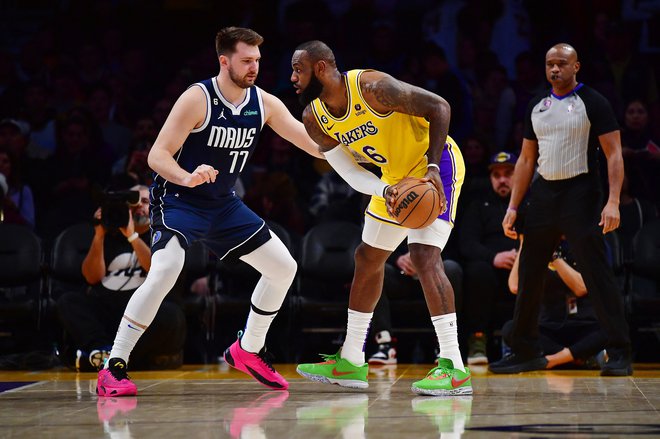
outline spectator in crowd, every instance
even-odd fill
[[[30,125],[25,121],[17,119],[6,118],[0,121],[0,147],[4,148],[12,153],[18,161],[18,165],[22,168],[27,157],[26,156],[30,135]]]
[[[259,183],[253,192],[248,192],[246,198],[246,202],[251,205],[255,213],[267,220],[272,220],[298,235],[303,235],[305,231],[305,218],[304,213],[298,203],[297,194],[297,190],[291,178],[287,173],[281,171],[277,171],[267,174]]]
[[[602,51],[598,46],[590,47],[588,54],[590,67],[587,73],[589,82],[608,99],[615,110],[616,114],[621,114],[627,102],[643,96],[648,102],[655,103],[658,98],[658,88],[654,69],[646,56],[635,50],[635,31],[629,23],[610,20],[605,29]]]
[[[94,371],[100,369],[108,356],[116,330],[128,301],[134,292],[145,280],[151,264],[149,217],[149,189],[145,186],[135,186],[130,189],[139,193],[139,201],[130,207],[113,204],[97,208],[94,214],[94,236],[81,268],[89,287],[86,292],[66,292],[57,299],[58,317],[71,341],[76,352],[75,367],[77,371]],[[166,300],[159,308],[155,320],[135,350],[133,363],[136,369],[167,368],[178,368],[183,362],[182,350],[185,339],[185,316],[180,306],[174,301]]]
[[[14,151],[6,148],[0,147],[0,173],[6,179],[7,187],[2,205],[4,216],[4,222],[25,225],[33,229],[35,225],[35,207],[31,188],[22,181],[20,170]]]
[[[643,99],[634,99],[627,103],[623,116],[623,125],[621,134],[622,154],[628,171],[627,175],[636,194],[653,202],[660,208],[660,192],[658,188],[660,184],[660,139],[655,138],[651,130],[649,106]]]
[[[466,169],[466,176],[464,185],[461,196],[462,201],[469,205],[470,201],[477,197],[489,189],[489,160],[491,153],[489,146],[484,139],[476,136],[468,136],[462,145],[462,149],[464,157]],[[459,210],[459,217],[463,215]]]
[[[483,138],[489,139],[499,151],[506,146],[506,141],[512,129],[515,106],[515,94],[509,83],[504,67],[497,65],[493,65],[481,73],[474,92],[474,107],[473,112],[475,127],[475,132]]]
[[[500,327],[504,320],[512,315],[514,300],[508,291],[507,280],[517,254],[518,242],[502,234],[501,224],[509,202],[512,184],[511,179],[517,158],[514,153],[500,152],[492,156],[489,167],[491,189],[480,198],[471,202],[462,218],[459,231],[459,250],[463,258],[465,302],[463,313],[463,324],[469,336],[468,343],[468,364],[487,364],[487,337],[495,329]]]
[[[529,51],[521,52],[516,58],[515,63],[516,73],[515,78],[511,82],[511,87],[515,96],[514,124],[524,119],[526,108],[530,100],[537,94],[543,91],[544,85],[542,76],[537,74],[536,61],[533,53]],[[515,148],[520,148],[519,144],[515,144]]]
[[[14,62],[14,58],[10,51],[3,47],[0,51],[0,120],[15,115],[17,102],[20,102],[20,83],[17,77]]]
[[[603,351],[607,342],[607,336],[601,328],[588,296],[588,292],[578,267],[570,252],[570,247],[565,239],[562,239],[553,254],[545,274],[545,280],[540,280],[544,285],[543,299],[539,319],[539,340],[544,353],[545,365],[539,363],[539,369],[551,369],[558,366],[571,363],[583,366],[590,360]],[[518,294],[518,277],[519,253],[509,274],[508,285],[513,294]],[[511,343],[511,334],[512,320],[503,326],[503,338],[506,344]],[[605,358],[601,354],[597,359],[601,364]],[[520,235],[521,247],[524,236]]]
[[[104,187],[109,180],[110,172],[111,155],[94,134],[96,130],[92,121],[77,112],[62,123],[56,153],[48,161],[43,179],[48,188],[42,189],[44,197],[45,216],[41,222],[41,230],[45,236],[53,237],[65,227],[73,222],[84,221],[94,207],[92,196],[92,189],[96,187]]]
[[[172,108],[173,104],[171,100],[163,98],[158,100],[154,105],[152,111],[152,118],[156,124],[157,129],[160,130],[168,116]]]
[[[93,87],[90,93],[88,101],[88,107],[97,125],[100,129],[104,143],[110,147],[113,157],[120,157],[127,153],[131,140],[132,135],[131,130],[116,121],[114,115],[116,108],[116,104],[114,101],[112,90],[107,86],[100,84]]]
[[[362,220],[362,213],[360,208],[363,203],[363,198],[362,194],[356,191],[347,183],[339,175],[334,169],[330,169],[323,175],[316,185],[309,204],[309,211],[315,223],[331,220],[349,221],[360,225]]]
[[[56,129],[55,114],[50,102],[50,92],[49,88],[45,83],[37,82],[31,82],[25,88],[22,107],[20,111],[21,119],[28,121],[30,128],[30,140],[27,155],[32,158],[38,159],[42,159],[50,157],[54,154],[56,147]]]
[[[51,103],[52,107],[57,114],[63,114],[77,106],[82,105],[86,97],[82,87],[80,81],[76,75],[75,68],[71,66],[66,65],[56,69],[53,73]]]
[[[81,82],[86,89],[91,89],[96,86],[101,85],[104,81],[108,79],[109,73],[103,59],[103,53],[100,47],[96,44],[92,42],[86,41],[79,47],[77,61],[78,71],[78,75]]]
[[[453,72],[442,48],[431,42],[427,42],[422,45],[421,50],[421,58],[422,68],[420,86],[445,98],[452,108],[452,127],[462,127],[465,118],[470,116],[464,113],[464,101],[466,101],[466,91],[461,83],[458,76]]]
[[[625,172],[621,192],[620,207],[621,225],[617,231],[621,241],[621,246],[623,253],[624,261],[628,262],[632,260],[633,254],[632,243],[637,232],[647,223],[652,221],[658,217],[657,207],[647,199],[642,196],[637,196],[635,190],[631,188],[630,178],[628,177],[630,173],[628,165],[625,165]]]
[[[115,162],[112,170],[113,174],[126,174],[132,178],[136,183],[141,184],[150,185],[152,181],[152,171],[147,162],[147,156],[157,136],[158,132],[154,120],[148,116],[142,116],[136,121],[132,131],[132,140],[127,154]]]

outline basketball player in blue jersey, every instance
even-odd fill
[[[451,233],[458,199],[465,172],[462,156],[456,144],[448,135],[450,112],[449,104],[441,97],[397,80],[384,73],[371,70],[354,70],[342,73],[337,70],[334,55],[329,47],[320,41],[310,41],[299,46],[293,54],[291,79],[306,108],[303,113],[303,122],[308,133],[321,147],[329,163],[355,190],[372,196],[366,211],[362,240],[355,253],[355,274],[350,292],[346,340],[338,354],[325,356],[326,361],[316,364],[300,364],[297,369],[300,374],[312,380],[357,388],[366,388],[368,369],[363,350],[373,312],[382,292],[385,260],[407,236],[412,263],[418,273],[440,348],[438,363],[422,380],[412,383],[414,393],[430,395],[472,394],[470,371],[464,367],[458,345],[454,294],[443,268],[441,252]],[[399,225],[391,216],[398,183],[407,176],[424,178],[435,185],[440,194],[442,213],[431,225],[422,229],[408,229]],[[367,161],[381,168],[382,179],[357,164],[357,160]]]
[[[312,155],[322,157],[317,146],[307,134],[303,125],[293,117],[279,99],[254,85],[259,71],[261,36],[250,29],[230,27],[219,31],[216,37],[216,49],[221,69],[217,76],[192,85],[183,93],[175,104],[149,154],[148,161],[155,174],[151,192],[152,263],[147,278],[128,303],[105,368],[98,373],[97,393],[102,396],[136,395],[138,389],[126,374],[129,356],[140,337],[152,321],[163,299],[173,286],[184,264],[186,250],[193,241],[200,240],[220,258],[240,259],[257,269],[262,275],[251,297],[251,307],[244,332],[239,332],[238,340],[224,352],[225,360],[232,366],[250,375],[269,388],[283,390],[288,389],[288,383],[273,367],[265,355],[265,337],[294,278],[297,266],[284,244],[269,230],[264,221],[248,208],[234,193],[233,186],[255,148],[263,125],[268,124],[276,133]]]

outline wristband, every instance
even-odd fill
[[[512,206],[508,206],[507,209],[507,211],[510,211],[517,212],[517,208]]]
[[[427,163],[427,168],[431,168],[432,167],[437,169],[439,173],[439,170],[440,172],[439,165],[434,163],[429,163],[428,165]]]
[[[134,232],[133,234],[128,237],[127,236],[127,240],[130,244],[131,243],[137,239],[138,239],[139,235],[137,232]]]
[[[383,190],[382,193],[382,197],[386,199],[387,191],[391,186],[392,185],[386,185]]]

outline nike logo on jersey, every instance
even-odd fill
[[[333,124],[329,126],[326,126],[326,129],[329,131],[336,125],[334,124]]]

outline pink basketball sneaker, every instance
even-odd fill
[[[107,369],[103,369],[99,371],[96,391],[99,396],[135,396],[137,393],[137,387],[129,378],[127,374],[127,366],[125,361],[119,358],[113,358],[108,360],[109,366]]]
[[[224,360],[231,366],[241,371],[250,375],[262,384],[272,389],[279,390],[284,390],[288,389],[288,383],[274,368],[271,363],[270,353],[267,353],[265,347],[257,354],[245,351],[240,345],[241,330],[238,335],[238,339],[228,348],[224,351]]]

